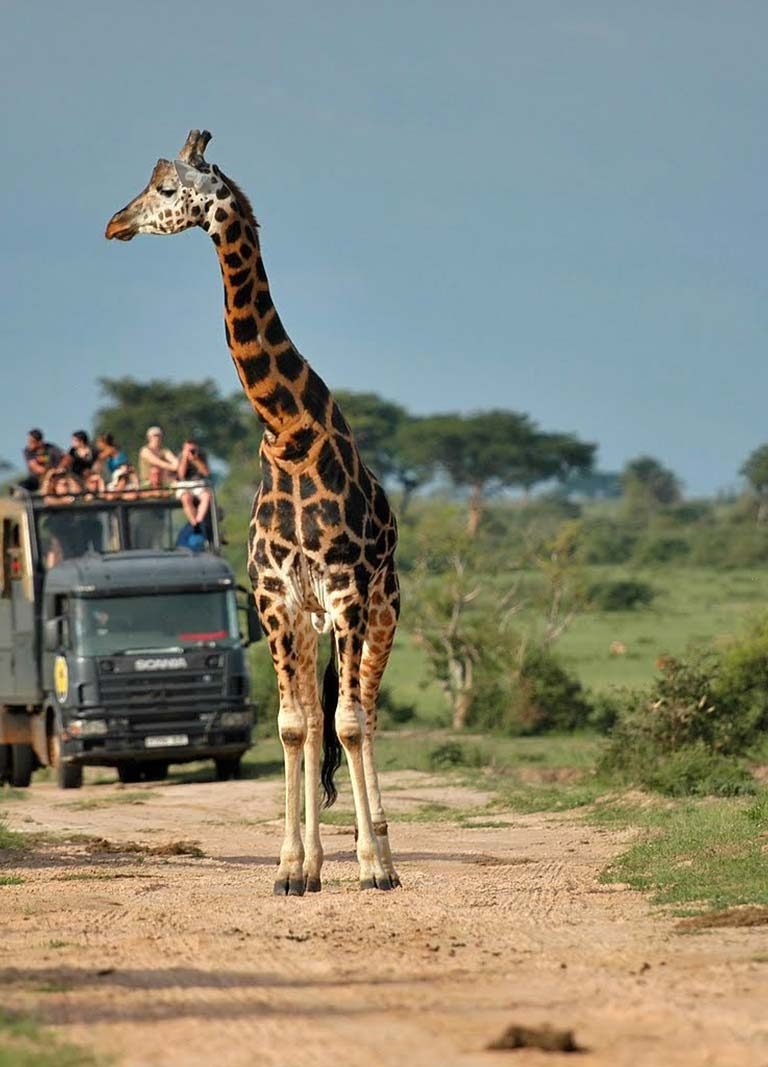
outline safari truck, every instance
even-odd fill
[[[215,503],[211,506],[207,530],[193,539],[176,492],[155,490],[45,498],[18,490],[0,502],[0,781],[26,788],[36,766],[53,766],[62,789],[80,788],[85,765],[115,766],[122,782],[163,779],[170,764],[212,758],[220,780],[235,776],[250,741],[253,716],[244,648],[261,634],[252,598],[238,606],[234,574],[219,554],[220,538]],[[238,609],[246,613],[246,638],[239,633]]]

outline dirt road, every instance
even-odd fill
[[[402,889],[391,893],[357,891],[351,825],[325,827],[324,891],[318,895],[277,900],[270,895],[280,834],[281,786],[276,780],[142,786],[88,785],[78,793],[63,793],[47,783],[37,784],[21,799],[4,805],[13,829],[59,833],[63,837],[5,864],[0,874],[19,873],[22,884],[0,886],[3,1006],[33,1013],[65,1039],[104,1054],[123,1067],[196,1065],[286,1067],[414,1067],[438,1065],[550,1064],[565,1055],[532,1050],[488,1052],[484,1047],[512,1023],[570,1028],[587,1051],[575,1059],[584,1066],[768,1065],[768,928],[680,934],[639,895],[621,886],[601,886],[598,874],[627,841],[627,835],[591,827],[574,816],[494,816],[495,824],[470,826],[420,820],[435,802],[465,809],[483,805],[483,796],[447,786],[438,778],[403,772],[383,776]],[[147,849],[193,839],[205,856],[154,854]],[[92,837],[145,846],[140,852],[99,851]]]

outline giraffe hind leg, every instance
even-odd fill
[[[304,744],[305,850],[303,870],[306,892],[318,892],[321,888],[321,870],[323,862],[323,852],[319,830],[320,763],[323,735],[323,710],[318,692],[316,667],[318,636],[308,615],[303,612],[297,620],[294,634],[298,661],[298,682],[300,698],[306,715],[307,731]]]
[[[365,735],[365,716],[360,697],[360,669],[365,630],[365,612],[360,612],[356,605],[343,604],[334,609],[334,628],[337,642],[339,666],[339,699],[335,716],[336,732],[346,755],[358,831],[356,848],[359,866],[360,888],[388,890],[393,888],[392,880],[382,861],[379,843],[371,817],[363,754]]]

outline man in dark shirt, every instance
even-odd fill
[[[18,483],[21,487],[33,492],[38,490],[43,477],[47,472],[60,466],[63,458],[63,452],[56,445],[44,440],[44,436],[41,430],[33,427],[28,433],[26,446],[23,451],[23,457],[29,473],[27,477]]]

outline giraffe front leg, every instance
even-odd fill
[[[363,743],[363,759],[366,783],[374,832],[378,841],[382,862],[394,887],[400,886],[401,882],[394,866],[389,840],[387,822],[383,807],[374,756],[374,742],[377,724],[377,714],[376,703],[382,678],[391,652],[398,617],[399,599],[396,581],[393,586],[395,599],[384,592],[386,574],[372,590],[368,621],[360,671],[361,699],[365,716],[365,735]]]
[[[320,770],[322,744],[323,714],[318,693],[316,660],[318,637],[312,626],[308,615],[301,615],[297,621],[296,639],[297,645],[299,687],[302,705],[306,711],[307,731],[304,747],[305,797],[305,845],[304,872],[306,892],[318,892],[321,888],[321,874],[323,854],[319,828]]]
[[[374,831],[366,781],[363,745],[365,734],[365,716],[360,698],[360,667],[365,619],[354,629],[348,626],[348,616],[342,612],[337,639],[339,666],[339,700],[335,720],[337,734],[346,755],[353,795],[357,830],[357,852],[361,888],[388,890],[394,888],[393,880],[383,864],[378,839]]]
[[[284,605],[273,603],[262,616],[277,677],[279,693],[278,729],[284,756],[285,780],[285,829],[274,891],[275,895],[303,895],[305,888],[304,869],[304,848],[301,836],[301,779],[302,753],[307,734],[307,724],[297,677],[298,667],[294,629],[297,613],[289,611]]]

